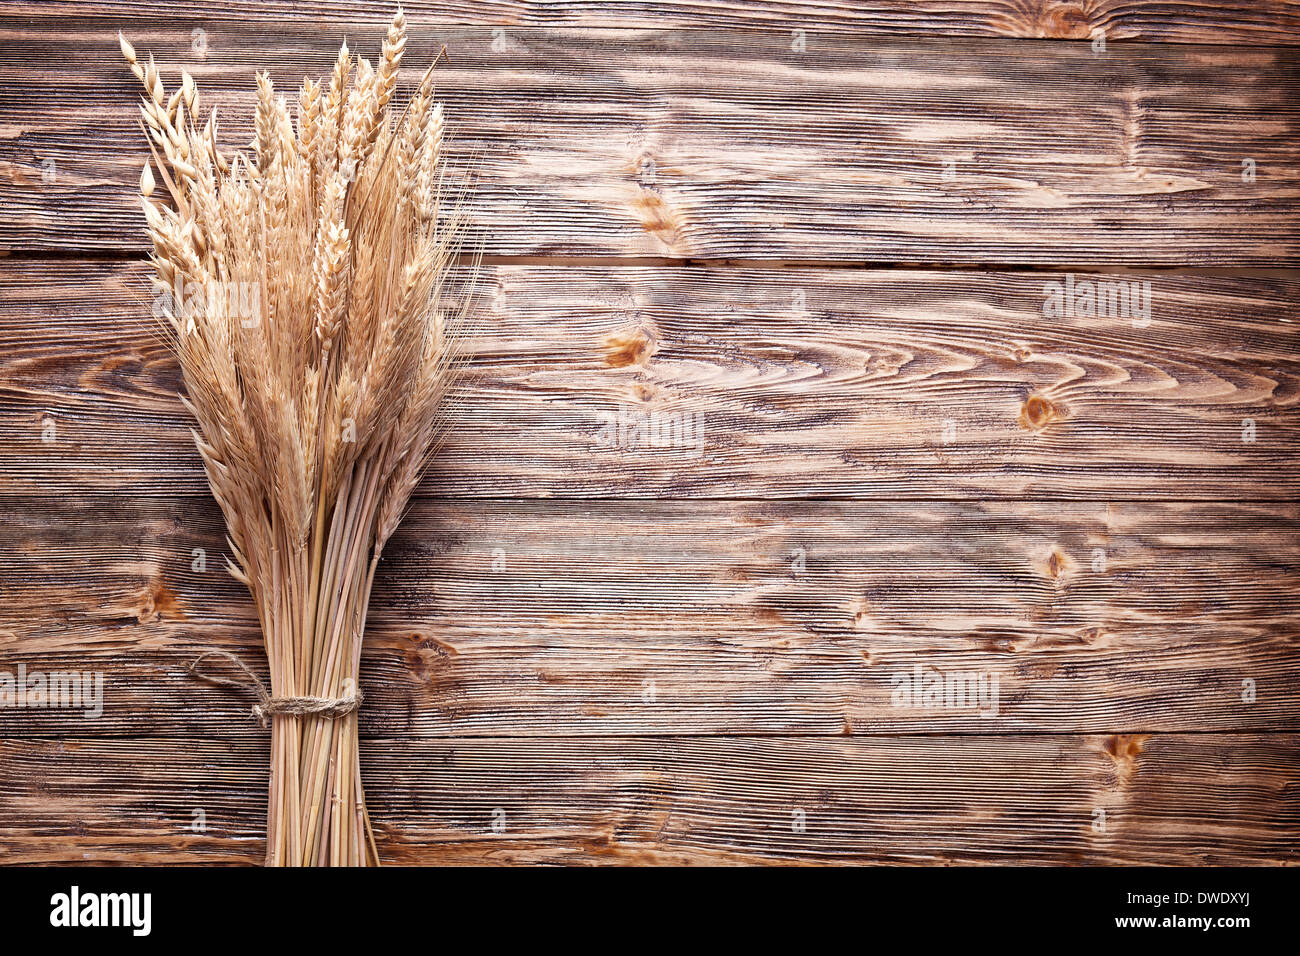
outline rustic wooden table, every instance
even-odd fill
[[[1055,2],[543,3],[409,3],[411,70],[447,44],[438,79],[461,151],[479,165],[472,217],[487,257],[467,346],[471,358],[446,449],[384,559],[364,664],[363,769],[382,854],[390,863],[501,862],[1296,863],[1300,858],[1299,508],[1300,8],[1295,3]],[[0,3],[0,673],[102,673],[104,711],[0,706],[0,861],[257,863],[262,859],[269,742],[242,699],[186,676],[196,648],[219,647],[259,661],[260,639],[248,594],[223,571],[224,532],[189,437],[176,365],[151,332],[137,177],[146,155],[116,37],[120,28],[173,79],[185,67],[221,108],[230,143],[246,139],[256,68],[283,84],[326,70],[339,41],[377,50],[388,2],[89,2]],[[987,693],[912,698],[917,677]]]

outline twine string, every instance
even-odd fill
[[[239,690],[257,697],[259,701],[251,708],[251,713],[265,728],[268,724],[268,718],[275,715],[302,716],[316,716],[332,719],[357,711],[363,700],[363,695],[359,689],[352,695],[337,698],[309,696],[272,697],[266,686],[239,657],[224,651],[212,650],[202,654],[187,666],[193,677],[217,685]],[[207,658],[221,658],[245,674],[247,680],[237,680],[201,671],[198,666]]]

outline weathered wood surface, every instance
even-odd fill
[[[1087,45],[1025,40],[889,39],[857,34],[823,36],[798,53],[781,34],[735,30],[616,31],[433,26],[417,21],[410,50],[430,57],[445,41],[451,54],[439,78],[459,144],[480,173],[470,215],[489,255],[963,264],[1276,266],[1300,264],[1300,67],[1292,47],[1117,44],[1098,55]],[[144,229],[133,193],[146,152],[136,120],[134,79],[119,61],[116,19],[6,23],[0,30],[0,243],[12,250],[143,250]],[[172,83],[188,67],[237,141],[250,126],[254,69],[267,67],[281,83],[327,70],[339,42],[337,29],[271,29],[259,20],[214,22],[196,53],[189,25],[160,17],[140,22],[131,39],[154,54]],[[350,37],[362,50],[378,49],[378,27]],[[1254,181],[1242,181],[1246,162],[1254,163]]]
[[[365,734],[385,736],[471,735],[965,732],[1300,729],[1300,662],[1292,597],[1300,587],[1300,509],[1293,505],[1117,505],[792,502],[434,502],[418,501],[389,547],[374,598],[364,670]],[[202,499],[97,499],[80,501],[0,500],[6,530],[0,543],[0,670],[104,672],[104,716],[88,721],[79,710],[0,710],[0,735],[262,736],[244,697],[194,680],[184,669],[201,649],[217,646],[245,656],[263,672],[260,638],[248,595],[224,570],[224,533],[216,506]],[[999,683],[993,708],[929,709],[895,705],[896,676],[924,672],[985,674]]]
[[[912,36],[1009,37],[1087,39],[1102,30],[1107,39],[1220,44],[1254,43],[1295,44],[1300,36],[1300,13],[1290,0],[1224,3],[1141,0],[1091,0],[1082,3],[1057,0],[902,0],[861,2],[842,0],[679,0],[672,2],[617,0],[577,4],[520,0],[417,0],[403,4],[412,20],[426,24],[600,28],[696,28],[802,30],[815,36],[820,31]],[[233,18],[260,21],[276,31],[320,28],[326,23],[342,22],[352,27],[385,23],[394,5],[388,0],[321,0],[311,5],[260,0],[211,0],[179,6],[170,0],[117,0],[113,15],[125,23],[166,18],[197,26]],[[86,0],[4,0],[0,10],[6,17],[33,19],[103,16],[103,4]]]
[[[363,769],[386,862],[1300,864],[1300,634],[1294,609],[1299,549],[1296,308],[1300,254],[1300,20],[1295,3],[1013,2],[597,3],[409,3],[415,55],[449,45],[441,86],[480,179],[472,217],[489,255],[450,441],[382,565],[364,665]],[[0,670],[95,670],[105,675],[105,713],[0,708],[0,862],[261,862],[268,744],[240,698],[184,674],[198,647],[263,658],[248,595],[220,568],[224,539],[179,407],[177,367],[150,334],[134,184],[145,155],[115,38],[120,26],[172,76],[187,67],[243,140],[255,68],[284,81],[325,69],[341,35],[369,54],[391,9],[371,0],[294,3],[133,0],[116,5],[0,2],[0,253],[0,420]],[[999,677],[998,714],[894,707],[895,675],[915,667]],[[1043,286],[1064,277],[1151,282],[1151,316],[1046,316]],[[654,413],[678,433],[659,443],[638,428]]]
[[[369,741],[361,760],[382,858],[389,863],[764,863],[1271,864],[1299,862],[1295,834],[1300,823],[1299,738],[1293,735],[1216,735],[702,739],[589,738]],[[119,741],[71,738],[60,741],[0,740],[0,850],[9,862],[121,862],[258,863],[263,855],[267,749],[265,742],[139,739]]]
[[[476,497],[780,497],[1294,499],[1298,492],[1300,362],[1294,311],[1300,284],[1291,276],[1249,275],[1230,278],[1167,273],[1090,276],[1150,285],[1150,325],[1128,318],[1045,317],[1044,286],[1061,275],[824,270],[770,270],[501,266],[485,270],[466,348],[469,365],[439,465],[422,488],[428,494]],[[155,336],[144,266],[78,259],[0,262],[0,494],[57,495],[104,492],[208,495],[183,408],[177,365]]]

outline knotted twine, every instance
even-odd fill
[[[253,705],[251,715],[258,719],[262,727],[268,726],[268,717],[280,714],[294,716],[317,716],[333,719],[358,710],[364,697],[359,689],[352,695],[338,698],[303,696],[272,698],[265,684],[237,657],[225,651],[213,650],[204,653],[188,665],[189,672],[198,679],[253,694],[258,698],[258,703]],[[200,662],[209,657],[223,658],[247,675],[248,681],[234,680],[199,671]]]

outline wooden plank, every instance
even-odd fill
[[[1087,45],[1017,40],[885,40],[867,35],[829,35],[797,53],[780,33],[738,31],[626,31],[513,28],[499,40],[488,27],[439,28],[418,24],[409,48],[421,63],[445,42],[451,54],[439,77],[459,146],[477,165],[480,183],[472,201],[472,227],[489,255],[963,264],[1276,266],[1300,264],[1300,69],[1290,48],[1115,44],[1099,55]],[[8,250],[141,250],[145,237],[134,188],[147,153],[136,121],[134,80],[118,61],[115,19],[32,23],[0,29],[0,234]],[[196,54],[189,26],[165,17],[143,22],[131,38],[158,58],[169,79],[187,67],[221,110],[231,142],[244,142],[250,127],[254,69],[267,67],[281,83],[326,70],[340,39],[336,30],[303,29],[287,34],[258,21],[216,22]],[[377,28],[348,35],[358,49],[379,48]]]
[[[699,0],[648,3],[637,0],[606,0],[593,4],[560,4],[530,0],[438,0],[431,2],[404,3],[409,18],[418,24],[606,28],[700,28],[802,30],[807,34],[846,31],[892,36],[900,35],[1088,39],[1103,30],[1108,41],[1131,40],[1218,44],[1292,44],[1300,34],[1300,19],[1295,4],[1284,0],[1226,3],[1102,0],[1081,4],[1041,0],[926,0],[919,2],[843,2],[839,0],[767,0],[738,3],[733,0]],[[124,23],[183,17],[185,24],[202,25],[234,18],[255,21],[279,32],[313,29],[335,21],[374,26],[390,17],[393,5],[385,0],[322,0],[309,6],[287,0],[226,0],[185,4],[181,11],[172,0],[130,0],[114,3],[114,15]],[[82,0],[5,0],[0,7],[6,17],[48,20],[102,15],[103,4]]]
[[[1149,284],[1150,319],[1044,316],[1045,283],[1067,281],[1060,275],[824,270],[691,270],[647,268],[501,266],[486,270],[466,344],[470,365],[452,414],[454,428],[423,493],[459,497],[626,497],[1081,498],[1105,501],[1133,497],[1294,500],[1300,489],[1294,464],[1300,445],[1296,408],[1300,371],[1294,309],[1300,290],[1294,274],[1224,278],[1165,273],[1075,277]],[[208,494],[182,406],[177,366],[153,334],[144,266],[89,260],[0,261],[0,493],[34,495],[115,493]]]
[[[1300,729],[1300,674],[1293,597],[1300,585],[1300,508],[1294,505],[742,502],[438,502],[420,500],[388,548],[377,585],[363,670],[365,734],[373,736],[977,733]],[[240,654],[266,672],[250,598],[223,569],[223,528],[215,505],[201,499],[102,498],[71,501],[5,500],[0,560],[0,672],[102,672],[104,713],[88,720],[84,709],[0,708],[0,736],[94,735],[259,737],[264,733],[249,717],[250,700],[192,679],[185,665],[212,646]],[[987,696],[942,702],[898,698],[920,667],[922,676],[984,675]]]
[[[609,863],[1173,864],[1182,865],[1299,863],[1300,790],[1295,787],[1300,740],[1292,735],[1193,735],[1144,736],[701,739],[377,740],[362,748],[362,768],[383,861],[402,864]],[[146,739],[118,741],[71,739],[60,741],[0,740],[0,857],[8,863],[258,863],[263,852],[268,750],[264,742]]]

